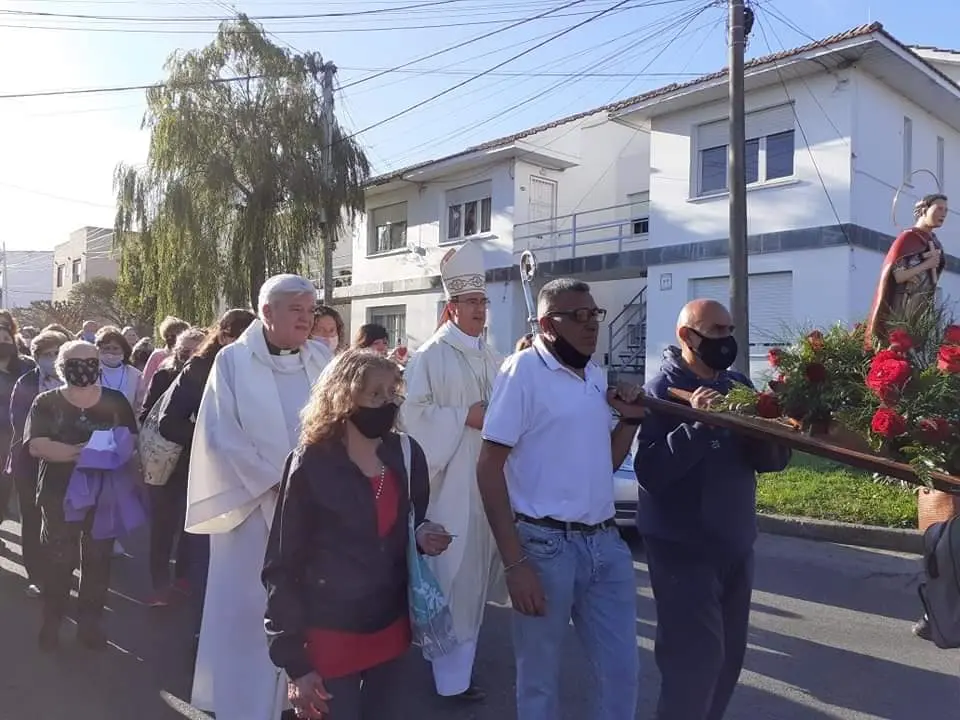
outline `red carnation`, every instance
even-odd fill
[[[814,351],[821,351],[824,347],[824,337],[821,331],[815,330],[808,334],[807,339]]]
[[[937,366],[941,371],[949,373],[960,373],[960,346],[952,345],[944,345],[939,349]]]
[[[765,392],[758,395],[756,406],[756,412],[760,418],[775,419],[781,417],[782,413],[781,407],[778,398],[774,394]]]
[[[956,345],[960,344],[960,325],[951,325],[946,328],[944,336],[944,343],[950,345]]]
[[[889,344],[892,350],[902,352],[906,352],[914,347],[914,342],[909,333],[902,329],[895,329],[889,333]]]
[[[814,362],[806,365],[804,369],[804,373],[807,379],[812,383],[822,383],[826,381],[827,377],[827,372],[825,367],[822,363]]]
[[[922,437],[926,440],[932,442],[943,442],[950,438],[953,433],[952,427],[948,421],[941,417],[935,417],[933,418],[922,418],[917,424],[918,429]]]
[[[872,361],[866,380],[866,385],[872,390],[885,402],[889,403],[897,397],[899,393],[909,380],[911,376],[911,368],[909,363],[891,351],[881,351]]]
[[[783,359],[784,353],[781,348],[773,348],[768,351],[767,357],[769,364],[773,367],[779,367]]]
[[[896,360],[905,361],[903,354],[894,349],[885,349],[877,352],[874,356],[872,362],[875,363],[887,360]]]
[[[894,410],[887,408],[879,408],[874,415],[871,422],[871,430],[875,433],[885,438],[889,439],[897,437],[905,433],[907,427],[905,419]]]

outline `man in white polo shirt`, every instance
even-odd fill
[[[571,618],[593,672],[596,688],[590,720],[633,720],[636,710],[639,661],[636,643],[636,585],[631,554],[614,525],[613,472],[625,459],[644,410],[636,402],[640,391],[632,386],[610,391],[603,370],[591,360],[606,311],[597,307],[587,284],[570,278],[547,282],[538,296],[538,313],[541,332],[531,347],[507,358],[497,378],[482,430],[484,440],[476,472],[486,513],[504,564],[514,615],[514,643],[517,671],[517,708],[519,720],[559,720],[559,674],[562,646]],[[621,415],[614,429],[611,407]]]

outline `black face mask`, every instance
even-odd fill
[[[391,402],[379,407],[357,407],[349,418],[359,432],[366,438],[373,439],[384,437],[393,427],[399,407]]]
[[[717,372],[725,371],[734,364],[738,354],[738,345],[733,335],[719,338],[710,338],[691,328],[687,328],[701,339],[700,346],[693,351],[707,367]]]
[[[552,347],[560,361],[567,366],[579,370],[585,368],[591,359],[591,355],[586,355],[582,353],[560,335],[556,334],[555,338],[551,343]]]
[[[100,363],[99,358],[89,358],[85,359],[69,359],[64,362],[64,378],[67,384],[74,387],[87,387],[96,384],[100,376]]]

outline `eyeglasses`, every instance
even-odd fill
[[[559,317],[569,318],[580,324],[586,324],[592,320],[601,323],[605,320],[607,313],[606,309],[596,308],[580,308],[575,310],[562,312],[552,312],[548,315]]]
[[[392,403],[398,406],[402,404],[406,397],[398,393],[388,395],[378,392],[377,392],[366,395],[365,401],[368,403],[368,407],[381,407]]]
[[[465,305],[472,308],[487,308],[490,304],[490,300],[487,298],[472,298],[465,300],[457,300],[455,303]]]

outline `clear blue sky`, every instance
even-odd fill
[[[629,0],[622,9],[588,24],[419,109],[360,136],[377,171],[400,167],[672,82],[721,68],[725,64],[724,7],[710,7],[693,18],[693,12],[709,4],[706,0]],[[361,129],[463,81],[614,5],[618,0],[583,0],[556,14],[466,45],[469,40],[565,4],[564,0],[455,0],[444,4],[388,13],[262,21],[276,38],[301,50],[317,50],[339,66],[338,116],[351,131]],[[419,0],[247,0],[231,5],[213,0],[0,0],[0,94],[143,84],[163,80],[163,62],[173,51],[202,46],[212,38],[217,22],[199,19],[176,23],[169,18],[223,17],[232,6],[253,16],[350,13],[417,4]],[[112,171],[118,162],[140,163],[145,160],[147,135],[138,129],[143,110],[143,91],[0,100],[0,233],[11,249],[44,249],[64,240],[70,230],[85,224],[112,224]],[[756,30],[747,53],[752,56],[793,47],[875,20],[881,23],[904,43],[956,47],[960,5],[934,0],[754,0],[765,35]],[[457,49],[370,81],[368,76],[450,46]],[[116,19],[67,18],[37,13],[154,18],[147,23]]]

